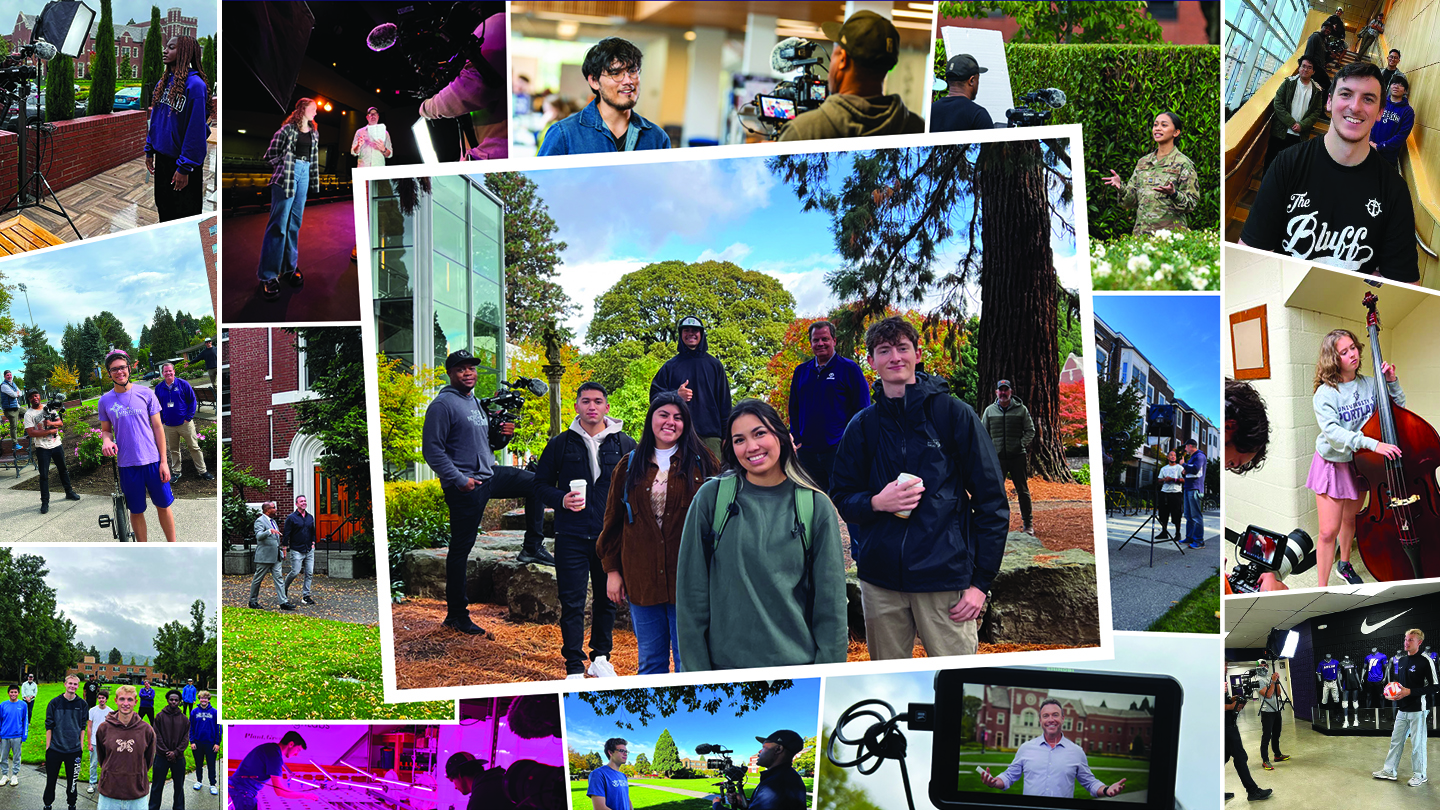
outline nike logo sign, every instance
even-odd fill
[[[1414,609],[1412,608],[1395,615],[1390,618],[1373,625],[1368,624],[1368,619],[1362,621],[1362,625],[1361,630],[1362,634],[1370,634]]]

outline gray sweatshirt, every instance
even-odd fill
[[[493,475],[494,457],[489,445],[489,425],[487,416],[472,393],[463,393],[454,386],[445,385],[426,409],[423,427],[422,453],[425,461],[432,469],[444,487],[463,486],[469,477],[484,481]]]
[[[1375,409],[1376,384],[1373,378],[1358,374],[1354,380],[1334,386],[1323,384],[1314,391],[1313,406],[1320,432],[1316,440],[1316,452],[1325,460],[1336,463],[1352,462],[1355,451],[1361,449],[1374,451],[1379,444],[1377,440],[1364,436],[1360,431]],[[1398,381],[1385,384],[1396,405],[1404,406],[1405,396]]]
[[[907,110],[899,95],[887,95],[870,98],[845,94],[830,95],[819,108],[800,115],[785,128],[780,137],[780,141],[786,141],[897,134],[924,133],[924,120],[918,115]]]

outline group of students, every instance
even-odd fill
[[[172,810],[184,810],[185,749],[192,751],[196,772],[194,791],[203,789],[202,768],[207,768],[211,795],[218,795],[216,767],[221,738],[219,711],[210,704],[210,692],[198,691],[198,704],[187,713],[182,707],[182,691],[172,688],[166,695],[167,705],[157,715],[153,713],[154,690],[146,681],[142,690],[127,684],[115,688],[115,709],[108,706],[110,691],[97,683],[93,707],[79,693],[79,677],[67,675],[64,692],[47,703],[44,720],[46,785],[42,798],[45,810],[52,810],[60,770],[66,773],[65,797],[69,810],[76,808],[82,754],[91,754],[88,794],[98,793],[98,810],[160,810],[166,779],[173,780]],[[21,685],[10,685],[7,702],[0,705],[0,785],[19,786],[21,745],[29,738],[30,702],[21,700]],[[6,756],[11,757],[8,773],[5,768]]]
[[[873,402],[849,420],[835,450],[827,490],[800,460],[782,416],[763,400],[746,399],[730,407],[727,388],[703,384],[701,355],[689,371],[659,374],[638,443],[611,417],[605,387],[589,381],[577,391],[577,421],[547,446],[535,475],[493,465],[488,442],[489,424],[473,393],[475,360],[462,350],[446,359],[450,381],[425,413],[424,456],[441,482],[451,517],[451,543],[447,563],[447,626],[469,634],[487,634],[468,617],[464,569],[484,507],[490,498],[536,495],[556,511],[556,564],[562,604],[579,603],[562,618],[568,678],[584,677],[583,618],[585,585],[594,587],[589,674],[614,675],[609,658],[615,603],[629,601],[642,674],[846,661],[849,644],[844,552],[839,521],[847,522],[861,589],[870,658],[911,658],[917,634],[930,656],[976,653],[979,618],[1004,552],[1010,511],[996,448],[973,409],[949,394],[945,383],[918,370],[919,336],[914,327],[896,316],[871,325],[864,338],[870,363],[878,375]],[[725,408],[716,412],[706,400],[723,391]],[[714,411],[724,420],[710,429],[700,423]]]

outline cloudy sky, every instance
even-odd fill
[[[86,318],[107,309],[119,317],[133,340],[138,341],[141,328],[149,323],[157,306],[188,313],[197,318],[213,313],[198,227],[194,222],[126,232],[114,237],[89,240],[39,254],[25,254],[8,258],[0,266],[0,283],[11,286],[24,282],[28,292],[11,289],[10,315],[19,326],[33,321],[45,331],[50,344],[59,350],[66,323],[80,324]],[[17,343],[12,349],[0,353],[0,367],[24,371],[23,348]]]
[[[132,19],[139,23],[150,21],[152,6],[160,8],[162,20],[170,7],[179,7],[183,15],[197,18],[197,37],[207,36],[217,32],[217,3],[145,2],[138,0],[111,0],[112,16],[115,24],[124,24]],[[45,0],[0,0],[0,22],[4,27],[3,32],[8,35],[12,30],[19,13],[38,14],[45,6]],[[94,11],[98,20],[100,12],[100,0],[85,0],[85,4]]]
[[[159,627],[173,620],[190,625],[190,605],[197,599],[204,601],[208,618],[215,616],[218,580],[214,548],[190,548],[151,544],[108,548],[52,547],[39,551],[50,572],[45,581],[57,592],[58,608],[77,626],[77,640],[106,653],[112,648],[154,656],[153,639]]]
[[[820,316],[839,302],[824,283],[824,275],[839,266],[828,214],[819,211],[803,212],[792,190],[769,172],[762,157],[528,172],[558,225],[558,238],[567,243],[558,281],[581,309],[568,323],[582,339],[593,313],[593,301],[626,274],[653,262],[674,259],[693,262],[715,259],[774,275],[795,298],[797,316]],[[1074,239],[1052,238],[1056,265],[1067,288],[1083,284],[1083,271],[1076,271]],[[942,251],[934,266],[942,273],[953,269],[964,248],[957,239]]]

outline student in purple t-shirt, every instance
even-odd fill
[[[121,486],[130,512],[136,542],[147,541],[147,528],[144,516],[147,494],[156,507],[162,532],[168,542],[174,542],[176,537],[172,505],[175,500],[168,483],[171,479],[158,400],[149,388],[132,384],[130,380],[130,359],[124,351],[115,349],[105,357],[105,368],[114,385],[113,390],[102,395],[99,402],[104,456],[117,458]]]

